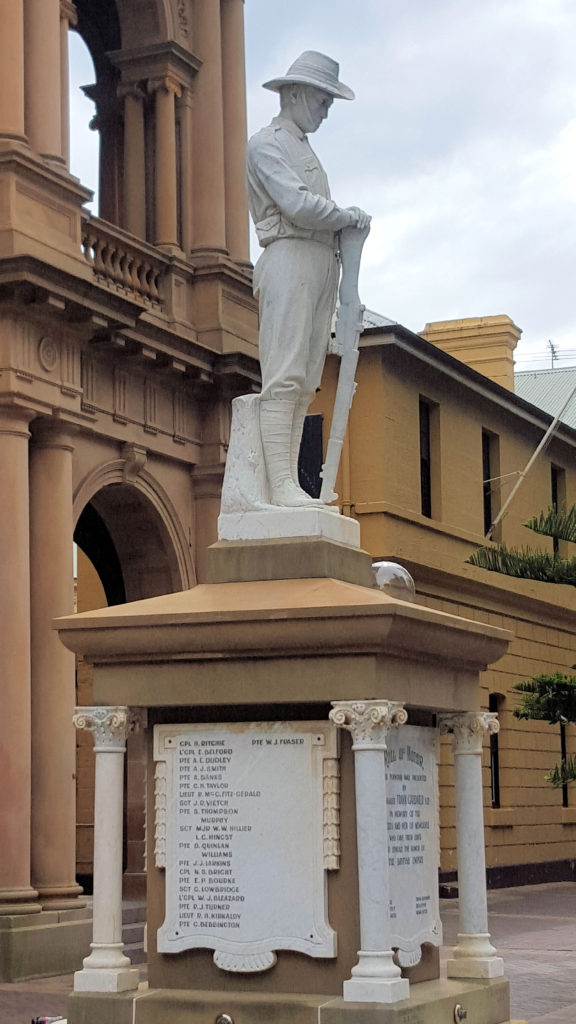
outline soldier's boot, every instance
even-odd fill
[[[297,408],[301,403],[282,400],[266,400],[260,402],[260,423],[262,443],[270,492],[270,502],[281,507],[325,507],[320,501],[309,496],[295,481],[293,476],[294,458],[293,453],[296,443],[296,436],[299,431],[298,450],[302,433],[304,420],[308,403],[303,403],[296,416]]]

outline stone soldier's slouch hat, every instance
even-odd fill
[[[329,57],[316,51],[305,51],[294,62],[288,70],[285,76],[270,80],[262,86],[278,93],[283,86],[294,84],[300,84],[313,86],[336,98],[351,100],[355,99],[355,93],[350,88],[339,81],[339,64]]]

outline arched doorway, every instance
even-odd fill
[[[172,538],[178,530],[172,514],[165,508],[162,513],[143,489],[144,481],[138,485],[117,481],[102,485],[84,505],[76,523],[74,540],[78,548],[76,590],[77,611],[81,612],[182,589],[187,583],[180,570],[178,554]],[[126,760],[124,851],[125,891],[131,895],[142,895],[144,890],[145,788],[145,752],[143,734],[136,734],[128,739]],[[77,824],[76,828],[77,876],[86,891],[91,891],[94,814],[94,758],[92,737],[80,729],[77,733]],[[77,662],[76,685],[77,705],[89,705],[94,703],[91,666],[80,657]]]

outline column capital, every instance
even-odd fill
[[[451,734],[455,752],[472,754],[481,752],[484,733],[493,734],[499,732],[499,725],[497,714],[490,712],[482,712],[474,711],[449,714],[443,714],[439,716],[439,724],[440,734]]]
[[[77,707],[73,717],[73,723],[77,729],[86,729],[94,733],[94,749],[98,752],[124,752],[127,736],[145,726],[145,711],[124,706],[93,706],[89,707]]]
[[[60,17],[62,21],[67,21],[70,26],[75,27],[78,22],[78,16],[76,7],[72,0],[60,0]]]
[[[175,79],[168,75],[149,79],[147,83],[148,92],[155,93],[162,90],[177,97],[182,96],[182,87],[179,82]]]
[[[408,716],[406,711],[401,702],[375,700],[365,701],[338,701],[332,702],[333,708],[329,714],[330,720],[338,727],[346,729],[352,734],[354,750],[363,749],[386,749],[386,737],[389,730],[406,723]]]
[[[31,421],[37,414],[32,410],[18,406],[6,405],[0,405],[0,434],[9,434],[26,438],[30,437],[29,425]]]
[[[119,99],[132,98],[141,101],[145,98],[145,90],[139,82],[134,81],[130,82],[129,81],[120,83],[117,88],[117,95]]]
[[[41,418],[36,420],[31,426],[32,442],[35,448],[55,448],[73,452],[74,449],[73,438],[78,429],[74,425],[65,423],[58,419]]]

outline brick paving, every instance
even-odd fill
[[[33,1018],[42,1015],[49,1016],[66,1015],[67,995],[72,991],[73,974],[58,977],[24,982],[0,984],[0,1024],[29,1024]]]
[[[513,1020],[523,1020],[531,1024],[576,1024],[576,884],[568,882],[491,891],[488,895],[491,933],[494,943],[505,959],[505,970],[511,984],[511,1015]],[[30,1024],[32,1017],[65,1015],[67,995],[72,989],[72,974],[61,977],[0,985],[0,1024]],[[458,900],[443,900],[444,937],[443,960],[447,957],[451,946],[455,942],[458,919]]]
[[[533,1024],[576,1024],[576,883],[561,883],[496,890],[488,892],[490,929],[493,942],[505,960],[505,972],[511,983],[511,1017]],[[458,906],[456,901],[442,901],[442,914],[446,947],[454,943],[456,938]]]

